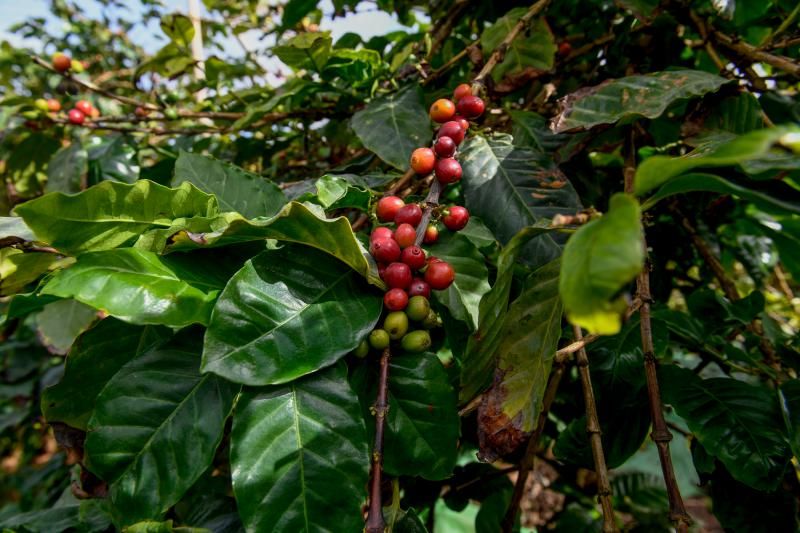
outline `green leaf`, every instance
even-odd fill
[[[327,210],[339,209],[348,207],[355,208],[367,211],[372,197],[371,193],[367,190],[361,187],[354,186],[344,178],[333,175],[327,174],[317,180],[315,184],[317,193],[317,199],[322,206]]]
[[[707,191],[733,195],[748,201],[765,210],[800,214],[800,204],[791,203],[778,198],[738,184],[716,175],[703,173],[689,173],[677,176],[664,183],[655,194],[647,199],[642,206],[643,211],[649,209],[662,199],[678,194],[700,191]]]
[[[779,393],[782,413],[789,439],[789,442],[793,455],[800,458],[800,381],[796,380],[792,380],[786,382],[781,385]]]
[[[591,333],[606,335],[615,334],[620,330],[622,316],[627,306],[624,298],[620,293],[636,276],[643,269],[645,256],[639,204],[634,198],[618,192],[611,198],[609,212],[602,217],[582,226],[569,240],[564,250],[560,283],[560,292],[568,319],[573,323],[586,329]]]
[[[106,502],[101,499],[78,500],[70,493],[65,493],[53,506],[8,517],[0,518],[0,526],[5,531],[19,531],[39,533],[60,533],[64,531],[77,531],[88,533],[102,532],[108,530],[110,523]]]
[[[109,494],[116,525],[129,525],[141,520],[157,518],[175,504],[209,466],[223,434],[223,429],[239,387],[213,375],[199,373],[200,337],[198,330],[189,328],[166,344],[150,350],[126,363],[106,385],[98,396],[94,412],[89,422],[85,447],[89,469],[110,483]]]
[[[721,378],[701,379],[691,371],[670,366],[661,368],[659,374],[665,401],[673,406],[705,449],[720,460],[736,479],[758,490],[774,490],[780,483],[790,457],[785,434],[782,430],[781,414],[774,396],[763,386],[749,385],[731,378]]]
[[[114,135],[105,137],[91,137],[90,143],[87,147],[91,183],[99,183],[103,181],[115,181],[132,184],[139,178],[140,168],[137,151],[134,145],[130,143],[128,138],[121,135]]]
[[[231,441],[231,463],[234,491],[239,512],[248,531],[301,531],[310,532],[358,531],[364,528],[360,508],[368,478],[369,455],[364,424],[360,417],[357,398],[347,382],[345,364],[340,363],[328,369],[281,386],[248,390],[242,396],[235,411]]]
[[[27,242],[35,240],[33,232],[25,223],[22,218],[14,216],[15,217],[0,217],[0,247],[3,247],[21,242]]]
[[[420,476],[426,479],[437,480],[449,477],[456,463],[460,421],[456,404],[456,395],[446,371],[437,357],[433,353],[411,354],[401,352],[390,359],[388,378],[388,410],[385,429],[383,466],[386,473],[393,476]],[[353,373],[353,383],[359,394],[363,411],[372,436],[374,416],[370,412],[370,408],[375,402],[378,378],[364,363]]]
[[[195,33],[194,27],[190,18],[184,15],[178,14],[170,14],[162,17],[160,26],[162,30],[173,43],[178,47],[187,48],[191,45],[191,42],[194,37]]]
[[[513,122],[513,144],[518,147],[530,150],[541,156],[555,152],[560,146],[568,141],[569,137],[565,135],[554,134],[549,128],[547,124],[547,119],[536,113],[528,111],[514,110],[509,112]]]
[[[560,100],[560,112],[552,121],[553,131],[557,133],[574,130],[586,129],[603,124],[613,124],[624,119],[633,119],[638,117],[655,118],[663,114],[669,106],[677,100],[699,96],[716,91],[729,80],[706,72],[694,70],[675,70],[630,76],[613,80],[608,80],[596,86],[582,89],[566,96]]]
[[[72,427],[85,430],[95,405],[97,396],[110,379],[128,362],[168,338],[170,332],[163,328],[132,326],[112,318],[108,318],[101,321],[94,327],[79,336],[66,359],[63,376],[58,383],[45,389],[42,395],[41,406],[43,414],[49,423],[62,422]]]
[[[22,290],[28,285],[49,271],[68,262],[57,254],[47,253],[26,252],[15,248],[1,248],[0,253],[0,296],[12,295]]]
[[[351,124],[354,131],[365,147],[372,151],[385,162],[402,171],[408,169],[410,155],[414,149],[429,144],[432,134],[429,117],[423,103],[422,91],[416,83],[401,90],[373,100],[366,107],[352,115]]]
[[[273,47],[273,53],[283,62],[296,70],[305,69],[320,72],[330,56],[332,41],[328,32],[303,32],[290,39],[283,45]]]
[[[316,7],[317,3],[315,0],[289,0],[284,6],[281,24],[282,28],[292,28],[298,23]]]
[[[557,260],[532,273],[519,297],[510,305],[503,321],[502,331],[496,351],[497,363],[493,384],[484,394],[478,413],[478,432],[481,446],[480,455],[482,459],[492,461],[511,452],[519,446],[523,436],[533,431],[542,408],[542,401],[550,373],[553,359],[561,333],[562,308],[558,292],[559,261]]]
[[[503,326],[509,302],[514,265],[521,250],[529,241],[546,233],[551,230],[541,227],[529,227],[522,230],[510,240],[500,253],[497,260],[497,273],[494,285],[481,299],[479,306],[478,330],[469,337],[461,368],[461,388],[459,399],[462,404],[470,401],[486,384],[491,378],[497,355],[497,349],[502,339]]]
[[[146,180],[141,180],[132,185],[110,182],[104,182],[76,195],[67,195],[60,193],[50,193],[16,207],[15,211],[34,232],[38,240],[49,243],[65,253],[73,254],[88,251],[109,249],[124,245],[148,230],[157,227],[170,227],[175,219],[186,217],[213,217],[219,213],[216,199],[187,183],[173,190]]]
[[[60,147],[60,142],[52,137],[38,133],[26,136],[22,142],[13,147],[5,161],[4,179],[6,183],[12,183],[18,194],[25,198],[33,196],[40,191],[40,184],[44,182],[47,176],[46,172],[48,163]]]
[[[49,162],[47,170],[47,182],[45,188],[46,192],[50,192],[75,193],[81,190],[82,181],[88,170],[88,153],[79,142],[73,142],[58,151]]]
[[[97,318],[97,313],[95,309],[74,300],[67,299],[53,302],[44,306],[43,310],[36,315],[36,328],[40,340],[51,353],[58,354],[66,354],[77,337],[87,329]]]
[[[163,522],[149,521],[143,521],[124,528],[123,533],[212,533],[210,529],[189,527],[173,526],[173,520],[168,520]]]
[[[637,169],[635,177],[635,193],[641,195],[679,175],[696,168],[707,167],[721,167],[738,165],[767,156],[776,145],[789,136],[800,133],[800,127],[777,127],[768,129],[754,131],[734,138],[726,142],[712,144],[680,157],[673,157],[658,155],[650,157],[641,163]]]
[[[277,250],[263,252],[248,262],[228,283],[215,306],[205,338],[202,367],[204,372],[213,372],[233,381],[250,385],[262,385],[284,383],[332,364],[358,345],[375,326],[381,311],[381,298],[362,284],[355,273],[344,264],[310,247],[290,245]]]
[[[543,19],[534,19],[525,33],[517,37],[509,46],[502,62],[493,69],[492,76],[496,81],[500,81],[504,76],[516,74],[523,72],[527,69],[548,70],[553,67],[555,55],[557,50],[552,32]],[[487,55],[494,51],[511,31],[518,21],[527,11],[528,7],[519,7],[511,10],[482,32],[480,40],[483,52]]]
[[[351,49],[334,49],[328,59],[322,72],[323,79],[333,80],[336,76],[356,87],[374,83],[374,79],[383,65],[380,54],[376,50],[364,49],[355,50]]]
[[[150,252],[133,249],[121,249],[82,254],[71,268],[58,271],[40,292],[66,298],[73,298],[127,322],[142,324],[161,324],[173,327],[180,327],[195,323],[207,324],[215,300],[221,287],[220,280],[213,275],[214,268],[206,262],[195,264],[187,257],[162,257]]]
[[[501,243],[506,243],[523,228],[558,214],[573,214],[582,208],[574,188],[558,168],[553,166],[551,158],[538,155],[531,151],[515,147],[510,136],[503,134],[498,134],[488,138],[477,135],[464,142],[461,148],[459,157],[463,170],[462,184],[467,207],[472,214],[481,218]],[[560,255],[561,247],[550,234],[529,242],[522,256],[535,267],[548,263]]]
[[[479,304],[483,295],[489,291],[488,270],[484,258],[472,242],[464,234],[442,234],[436,244],[428,247],[429,254],[446,261],[452,265],[456,273],[455,281],[449,288],[443,291],[434,291],[433,295],[441,304],[447,307],[454,318],[466,322],[473,331],[478,328],[479,310]]]
[[[175,166],[174,175],[171,183],[174,188],[185,182],[190,182],[202,190],[216,196],[222,210],[237,212],[247,218],[275,215],[287,201],[279,187],[267,179],[211,157],[180,151]]]

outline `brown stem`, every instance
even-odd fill
[[[586,429],[589,436],[595,468],[598,478],[598,497],[600,501],[603,514],[603,521],[602,532],[607,533],[618,531],[616,526],[611,498],[611,490],[605,456],[602,446],[601,431],[589,368],[589,361],[585,347],[581,347],[577,353],[576,359],[583,392],[586,414]],[[576,341],[582,340],[583,336],[580,326],[572,326]]]
[[[462,13],[469,5],[469,0],[456,0],[451,6],[440,22],[434,25],[435,31],[432,36],[431,47],[425,59],[429,61],[441,47],[444,41],[451,33],[455,25],[458,21]]]
[[[415,245],[420,247],[423,242],[426,230],[430,220],[433,209],[438,206],[439,197],[442,190],[442,186],[439,180],[433,180],[428,194],[424,201],[425,205],[422,218],[416,229],[416,236]]]
[[[479,38],[468,45],[462,50],[453,56],[441,66],[429,74],[426,78],[421,81],[421,85],[425,86],[437,79],[465,57],[468,55],[471,49],[481,43]]]
[[[502,62],[510,45],[519,34],[528,28],[534,18],[548,6],[551,0],[537,0],[519,20],[503,40],[495,49],[490,56],[479,73],[472,81],[473,86],[472,90],[473,94],[479,94],[481,87],[485,85],[484,80],[492,71],[495,66]]]
[[[657,448],[669,502],[669,515],[678,533],[687,533],[692,521],[685,508],[675,474],[669,449],[669,443],[672,437],[664,418],[663,407],[657,375],[657,361],[655,355],[652,333],[650,306],[652,300],[649,283],[649,268],[647,264],[637,277],[637,294],[641,304],[639,311],[640,315],[640,329],[644,359],[644,365],[648,396],[653,426],[651,437]],[[625,192],[632,194],[636,169],[635,132],[631,129],[625,148],[626,156],[624,171]],[[646,253],[647,248],[646,242],[642,242]]]
[[[371,458],[371,480],[368,515],[365,524],[365,533],[383,533],[385,526],[385,522],[383,518],[383,510],[381,491],[381,482],[383,450],[384,423],[389,406],[387,401],[388,391],[388,369],[391,356],[390,348],[385,348],[380,360],[380,372],[377,397],[374,407],[375,421],[375,436],[373,450]]]
[[[513,495],[503,519],[501,529],[503,533],[510,533],[514,526],[529,474],[533,467],[539,442],[548,418],[548,414],[554,400],[559,384],[564,372],[565,362],[555,362],[543,396],[542,409],[537,420],[537,424],[528,442],[523,457],[520,462],[518,475],[515,485]]]

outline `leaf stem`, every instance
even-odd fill
[[[371,480],[368,515],[365,524],[365,533],[383,533],[385,526],[382,501],[381,488],[384,431],[385,419],[389,408],[387,399],[388,395],[388,369],[391,356],[391,349],[387,347],[383,352],[380,361],[380,372],[377,397],[374,407],[375,415],[375,436],[373,450],[371,458]]]

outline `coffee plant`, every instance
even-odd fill
[[[172,13],[159,0],[51,0],[50,21],[33,17],[10,28],[17,38],[0,44],[0,464],[0,529],[11,532],[341,532],[684,531],[796,532],[800,489],[800,7],[796,1],[633,0],[441,2],[335,0],[331,3],[204,0],[203,15]],[[335,22],[367,13],[394,17],[396,30],[333,35]],[[148,54],[136,38],[157,33],[161,48]]]

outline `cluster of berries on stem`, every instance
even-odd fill
[[[83,125],[87,117],[96,118],[100,117],[100,112],[92,103],[84,99],[80,99],[74,105],[67,113],[67,120],[74,125]],[[62,74],[73,73],[77,74],[83,72],[86,66],[83,62],[72,59],[68,56],[60,52],[53,55],[52,60],[52,65],[53,69]],[[59,113],[62,109],[62,105],[59,100],[52,98],[48,99],[40,98],[33,103],[36,109],[29,118],[35,121],[38,112],[45,114],[54,114]]]

